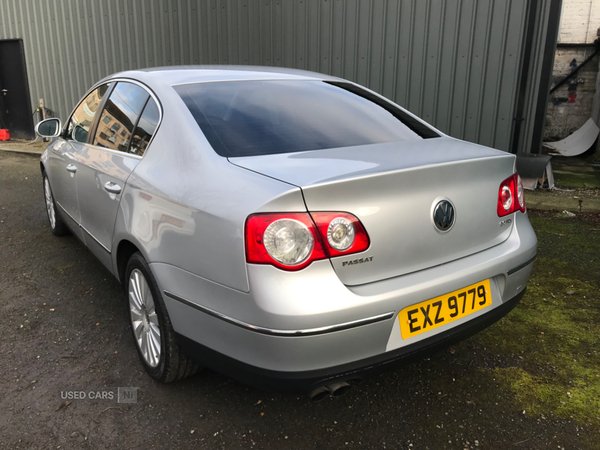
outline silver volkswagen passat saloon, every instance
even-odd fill
[[[53,234],[74,233],[124,286],[129,304],[132,332],[143,366],[152,377],[164,383],[188,376],[203,365],[260,388],[307,391],[318,397],[345,390],[348,383],[393,366],[392,362],[463,339],[506,315],[523,297],[536,253],[536,237],[528,219],[514,155],[451,138],[385,98],[357,84],[331,76],[304,71],[262,67],[192,66],[129,71],[106,77],[89,90],[63,126],[58,119],[47,119],[36,126],[39,135],[54,138],[41,158],[45,204]]]

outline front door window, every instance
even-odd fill
[[[105,84],[100,86],[87,96],[79,105],[71,117],[68,124],[67,130],[67,134],[69,138],[82,143],[86,143],[87,141],[89,132],[95,116],[100,106],[103,97],[110,87],[110,84]]]

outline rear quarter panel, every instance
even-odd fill
[[[166,87],[159,97],[163,105],[163,117],[162,122],[146,154],[129,178],[120,205],[115,226],[114,249],[124,239],[133,242],[149,262],[170,264],[209,280],[248,293],[249,287],[245,260],[244,227],[247,215],[259,211],[306,211],[299,188],[232,165],[227,159],[216,155],[185,106],[172,88]],[[113,260],[116,268],[117,255],[114,251]]]

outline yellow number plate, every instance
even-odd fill
[[[492,304],[492,299],[489,279],[456,291],[413,305],[402,310],[398,316],[401,330],[402,338],[406,339],[447,324],[487,307]]]

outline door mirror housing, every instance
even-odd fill
[[[54,138],[60,136],[62,128],[60,119],[56,118],[49,118],[38,123],[35,128],[35,132],[42,138]]]

